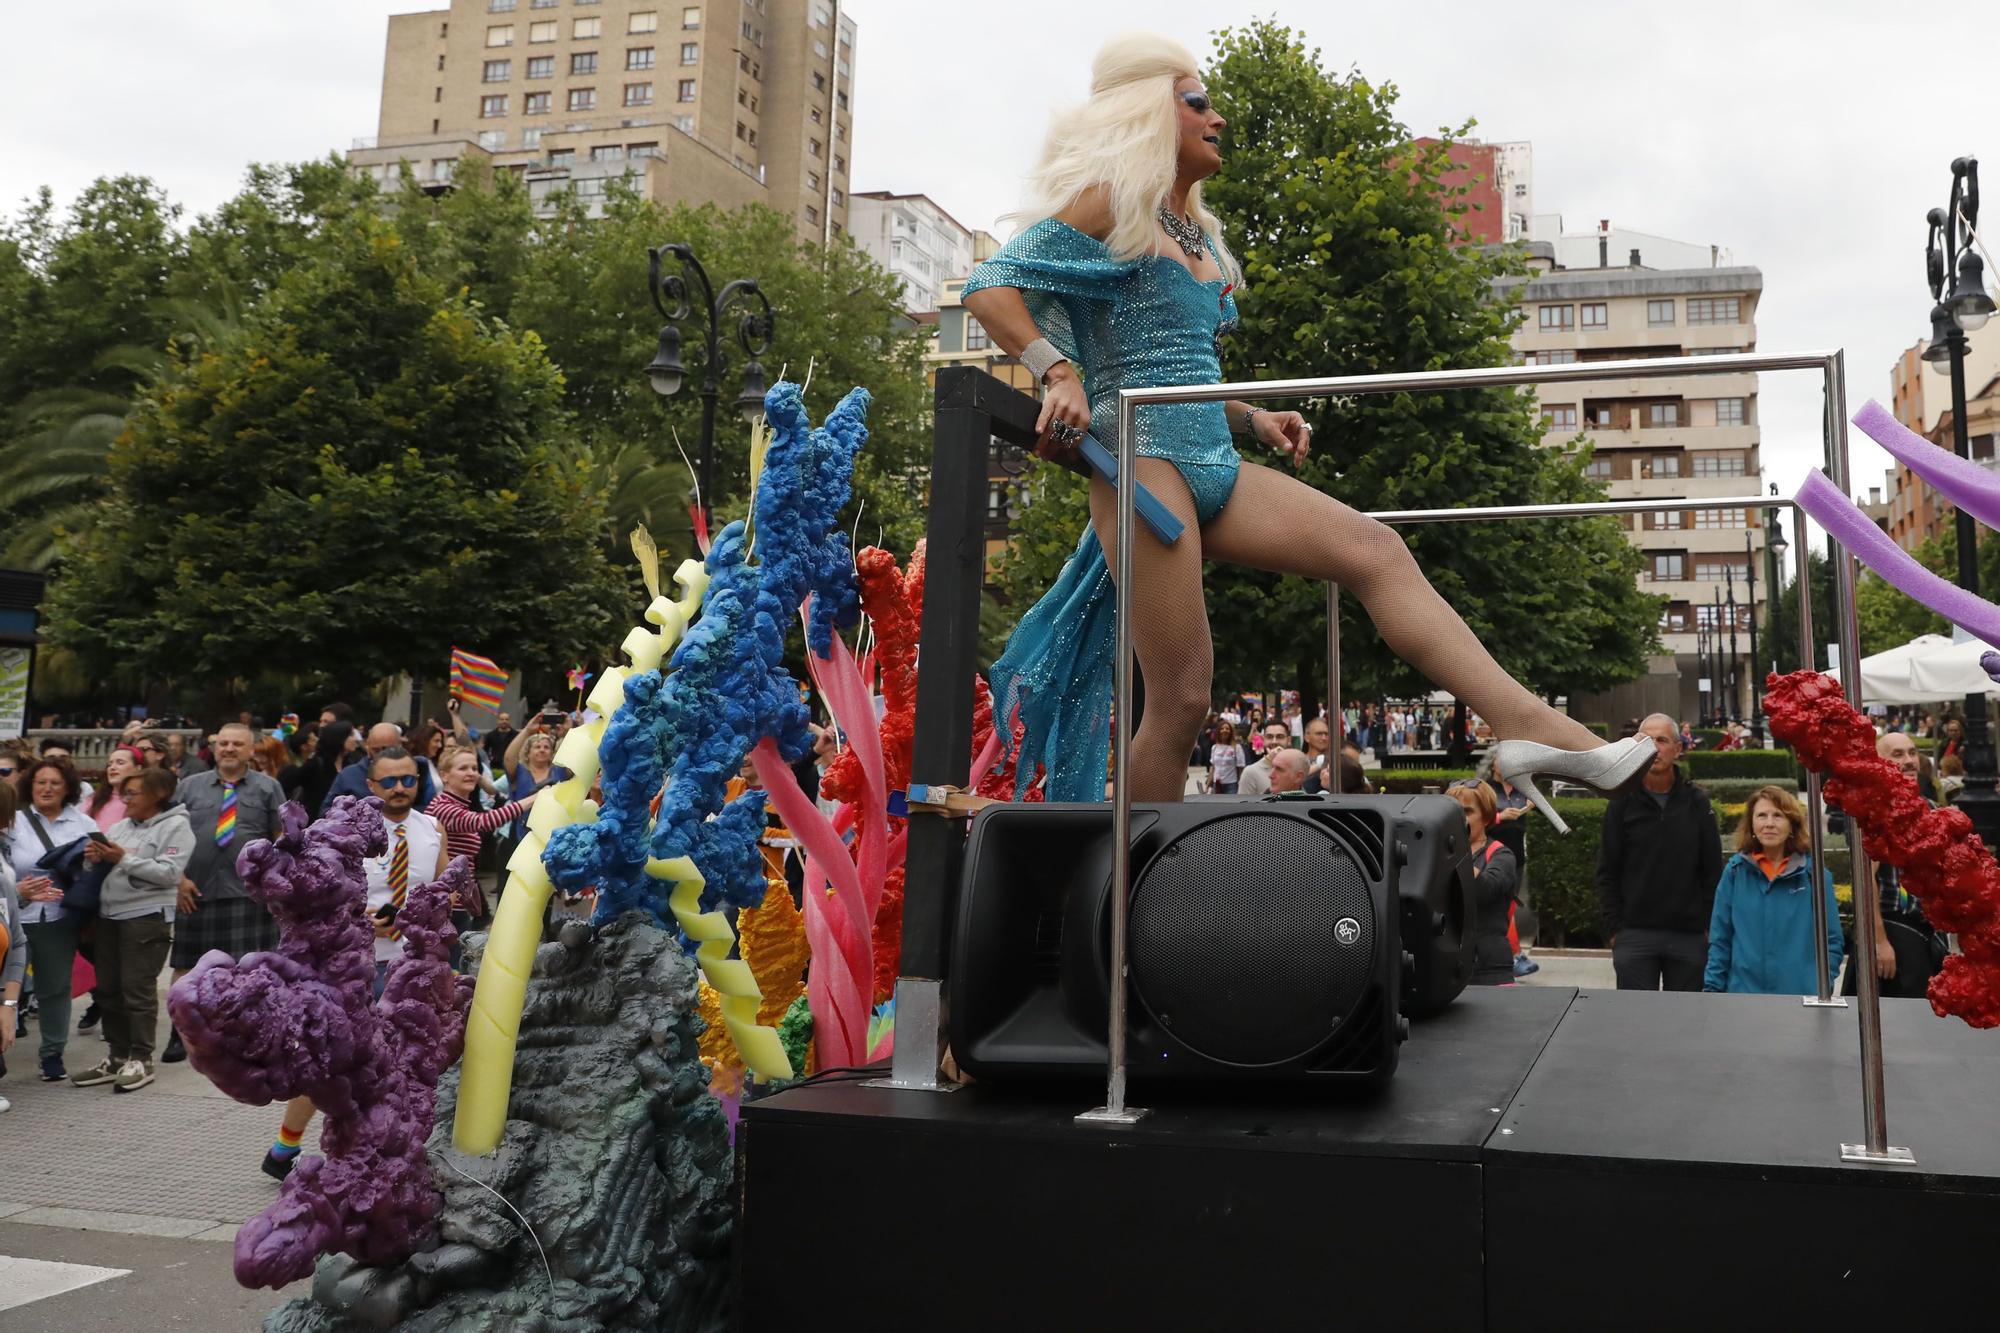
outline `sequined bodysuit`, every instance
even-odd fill
[[[1170,256],[1114,261],[1102,243],[1052,218],[1029,227],[971,274],[965,295],[990,287],[1017,288],[1040,331],[1078,367],[1090,402],[1092,434],[1116,453],[1119,391],[1126,388],[1219,383],[1218,337],[1235,326],[1237,309],[1222,279],[1201,281]],[[1108,762],[1111,678],[1115,644],[1115,596],[1104,554],[1093,529],[1086,525],[1077,549],[1048,593],[1022,618],[992,674],[996,718],[1006,719],[1017,706],[1025,729],[1018,759],[1016,793],[1026,790],[1037,764],[1047,771],[1046,798],[1059,801],[1101,801]],[[1136,454],[1170,460],[1187,482],[1202,524],[1219,514],[1233,489],[1239,462],[1221,403],[1145,405],[1136,412]]]

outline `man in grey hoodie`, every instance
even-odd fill
[[[92,841],[84,856],[111,865],[101,893],[95,959],[103,1032],[111,1050],[100,1066],[71,1076],[78,1087],[112,1083],[117,1092],[132,1092],[154,1081],[153,1049],[158,1015],[158,980],[169,953],[178,888],[195,846],[187,815],[181,808],[168,806],[178,782],[171,770],[149,766],[125,778],[121,792],[126,804],[126,817],[113,826],[106,841]]]

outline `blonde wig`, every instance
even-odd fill
[[[1174,183],[1179,148],[1178,103],[1173,93],[1176,80],[1200,76],[1194,57],[1183,45],[1163,36],[1132,32],[1109,40],[1093,62],[1091,97],[1086,103],[1057,115],[1030,180],[1023,208],[1011,217],[1030,224],[1063,212],[1088,188],[1101,184],[1108,189],[1113,222],[1105,243],[1113,259],[1126,260],[1161,252],[1163,239],[1155,216]],[[1230,282],[1241,284],[1241,268],[1221,238],[1218,218],[1202,204],[1198,182],[1189,191],[1188,210],[1216,245],[1222,270]]]

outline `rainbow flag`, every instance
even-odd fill
[[[450,653],[450,692],[453,696],[492,711],[499,708],[509,677],[493,660],[454,646]]]

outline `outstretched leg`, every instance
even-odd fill
[[[1399,534],[1292,476],[1245,462],[1228,505],[1201,533],[1206,557],[1336,583],[1356,593],[1387,645],[1403,660],[1479,713],[1503,739],[1527,740],[1568,750],[1588,750],[1604,743],[1590,730],[1545,704],[1502,669],[1470,629],[1430,585]]]
[[[1176,468],[1164,459],[1137,459],[1138,479],[1185,524],[1185,535],[1171,547],[1163,545],[1143,522],[1136,526],[1131,620],[1136,658],[1145,682],[1144,709],[1132,743],[1130,768],[1134,801],[1160,802],[1180,801],[1185,791],[1187,758],[1209,707],[1213,653],[1201,579],[1203,552],[1192,493]],[[1090,493],[1092,522],[1116,579],[1115,493],[1100,477],[1094,477]]]

